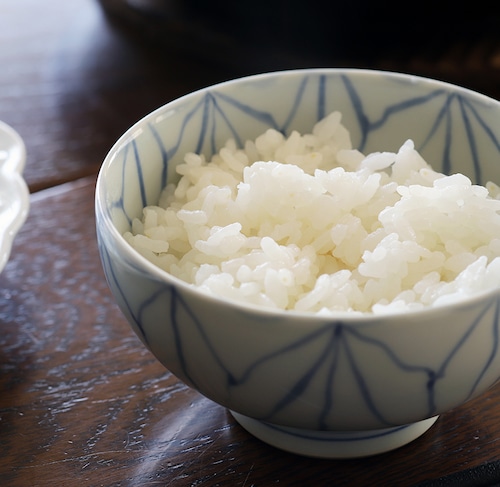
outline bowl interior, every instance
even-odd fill
[[[366,154],[377,151],[396,151],[408,139],[413,139],[416,148],[434,169],[448,174],[456,172],[464,173],[477,183],[484,184],[488,181],[500,182],[500,102],[463,88],[432,80],[401,74],[376,71],[335,69],[316,69],[279,72],[249,77],[216,85],[185,96],[158,109],[133,126],[116,144],[103,165],[98,186],[105,211],[120,234],[128,229],[134,217],[140,216],[144,206],[156,203],[165,183],[177,181],[175,168],[186,152],[193,151],[210,157],[229,138],[234,138],[239,145],[272,127],[286,134],[294,130],[304,133],[311,131],[313,124],[334,110],[341,111],[343,123],[351,133],[353,146]]]

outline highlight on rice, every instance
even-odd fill
[[[341,312],[383,314],[443,305],[500,285],[500,189],[491,182],[485,187],[474,184],[463,174],[444,175],[433,170],[417,151],[412,140],[405,141],[397,152],[379,152],[366,155],[352,148],[350,134],[342,123],[340,112],[333,112],[315,125],[311,132],[303,135],[295,131],[287,137],[272,128],[239,149],[231,139],[208,161],[201,155],[188,153],[177,169],[181,181],[165,188],[157,205],[144,208],[142,219],[134,219],[131,231],[123,234],[127,241],[146,258],[167,272],[211,294],[264,307],[329,315]]]

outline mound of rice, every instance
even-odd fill
[[[232,139],[209,161],[191,152],[177,170],[181,177],[179,184],[165,187],[157,206],[144,207],[143,218],[134,220],[131,231],[124,234],[127,241],[145,257],[169,273],[212,294],[261,306],[315,313],[389,313],[445,304],[500,285],[500,191],[497,185],[477,186],[461,173],[447,176],[434,171],[415,149],[412,140],[405,141],[397,153],[383,152],[364,155],[352,147],[349,133],[341,122],[341,113],[335,112],[316,124],[310,134],[293,133],[287,138],[275,130],[269,130],[240,149]]]

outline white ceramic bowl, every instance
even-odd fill
[[[26,157],[25,145],[19,134],[12,127],[0,121],[0,273],[7,263],[10,256],[14,239],[27,218],[29,207],[29,192],[23,174]]]
[[[337,458],[363,456],[394,449],[420,436],[436,421],[437,416],[481,394],[500,378],[499,319],[499,289],[484,293],[457,304],[386,316],[342,316],[331,318],[256,308],[212,297],[154,267],[127,244],[122,235],[146,205],[155,204],[164,185],[175,178],[174,168],[188,150],[210,155],[230,136],[241,142],[274,127],[288,134],[293,128],[305,133],[328,112],[339,109],[357,147],[365,153],[381,150],[396,150],[409,137],[426,160],[441,161],[439,172],[464,172],[476,182],[500,181],[500,103],[485,96],[441,82],[402,74],[348,69],[319,69],[276,72],[227,82],[192,93],[163,106],[130,128],[116,143],[104,161],[96,187],[96,219],[98,239],[105,274],[116,300],[136,333],[162,364],[181,380],[228,409],[245,429],[270,444],[304,455]]]

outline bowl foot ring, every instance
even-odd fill
[[[289,452],[310,457],[337,459],[344,459],[368,456],[386,452],[404,446],[424,434],[437,420],[438,416],[406,425],[378,430],[346,432],[319,431],[300,429],[271,424],[247,417],[236,412],[230,411],[237,422],[252,435],[270,445]]]

